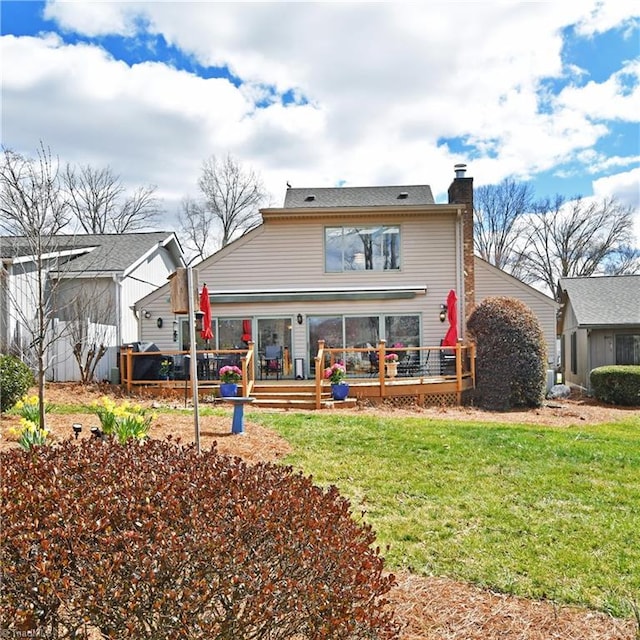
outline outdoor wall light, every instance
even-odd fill
[[[444,323],[446,319],[447,315],[447,311],[448,309],[446,304],[441,304],[440,306],[440,310],[439,317],[440,321]]]
[[[196,331],[202,331],[203,329],[203,323],[204,313],[201,311],[196,311],[195,314],[195,327]]]
[[[299,325],[302,325],[303,321],[303,317],[302,314],[298,313],[296,318]]]
[[[175,320],[173,322],[173,341],[176,342],[178,341],[178,322],[179,321]]]
[[[156,323],[158,328],[162,328],[163,324],[163,319],[160,317],[158,317]]]
[[[149,319],[151,316],[151,312],[149,310],[145,310],[144,313],[144,315],[145,319]]]
[[[82,425],[78,423],[73,423],[72,427],[76,441],[78,439],[79,435],[82,430]]]

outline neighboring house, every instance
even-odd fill
[[[553,301],[506,275],[496,275],[490,267],[481,266],[479,280],[474,271],[478,262],[473,255],[473,179],[465,177],[465,165],[457,165],[447,204],[435,204],[429,185],[340,188],[288,188],[283,207],[261,210],[264,223],[201,262],[193,271],[199,292],[206,283],[211,300],[213,339],[208,346],[215,349],[242,348],[250,338],[260,353],[274,343],[285,351],[284,378],[312,376],[319,339],[329,347],[367,347],[385,339],[388,346],[398,343],[408,346],[439,346],[449,326],[440,319],[441,308],[453,288],[458,298],[458,337],[463,340],[466,336],[465,319],[481,295],[513,295],[535,306],[534,312],[540,313],[554,355],[555,322]],[[141,320],[140,341],[154,343],[162,351],[189,349],[187,316],[172,313],[170,285],[166,285],[136,303]],[[356,372],[370,370],[364,353],[361,362],[347,363]],[[198,349],[206,346],[197,335]]]
[[[557,317],[558,305],[555,300],[536,289],[524,283],[511,275],[476,256],[475,261],[476,303],[480,303],[488,297],[503,296],[514,298],[525,304],[535,315],[544,333],[547,351],[547,369],[555,370],[558,362]]]
[[[618,276],[599,276],[579,278],[563,278],[559,280],[557,294],[561,305],[558,331],[561,341],[561,363],[566,383],[573,386],[578,386],[590,391],[590,372],[595,368],[607,365],[640,364],[640,275],[622,275]]]
[[[46,246],[39,252],[47,289],[46,303],[53,333],[53,343],[47,354],[47,379],[54,381],[79,380],[79,371],[72,353],[71,325],[80,317],[86,322],[86,334],[97,341],[106,341],[109,349],[96,370],[96,380],[108,379],[116,366],[119,346],[138,339],[138,320],[134,311],[135,301],[167,282],[167,277],[184,263],[182,250],[174,232],[160,232],[94,235],[58,235],[42,239]],[[0,289],[0,338],[3,350],[22,354],[28,360],[38,306],[35,277],[39,270],[35,253],[25,237],[0,237],[0,255],[2,262],[2,277]]]

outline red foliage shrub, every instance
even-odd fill
[[[324,490],[290,469],[270,464],[251,465],[212,451],[197,455],[194,449],[159,441],[119,445],[90,440],[27,452],[13,450],[2,453],[1,620],[4,629],[36,628],[44,638],[87,638],[87,628],[99,629],[104,638],[221,638],[246,639],[395,638],[398,632],[384,597],[394,583],[393,576],[383,576],[383,559],[372,545],[375,538],[370,526],[358,524],[351,516],[349,504],[334,488]]]
[[[477,344],[476,371],[477,376],[476,399],[479,406],[489,410],[505,411],[517,407],[539,407],[543,402],[546,379],[546,345],[543,332],[535,315],[525,304],[514,298],[502,297],[489,297],[477,306],[469,316],[467,327]]]

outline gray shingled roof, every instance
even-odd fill
[[[86,252],[76,257],[65,267],[65,271],[92,272],[121,272],[125,270],[157,244],[166,240],[173,232],[159,232],[94,235],[57,235],[50,239],[48,246],[51,251],[57,251],[86,248]],[[2,236],[0,240],[0,257],[7,259],[31,255],[32,251],[24,237]]]
[[[404,186],[354,187],[322,188],[287,188],[283,208],[328,208],[351,207],[402,206],[428,205],[435,204],[430,186],[426,185]]]
[[[560,280],[560,289],[567,295],[576,315],[578,324],[583,327],[596,326],[610,326],[633,325],[640,326],[640,275],[623,275],[621,276],[606,276],[579,278],[564,278]]]

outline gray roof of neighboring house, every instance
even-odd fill
[[[579,326],[610,326],[633,325],[640,326],[640,275],[622,275],[620,276],[599,276],[580,278],[560,278],[559,286],[563,294],[567,296],[574,310]]]
[[[354,187],[320,188],[287,188],[283,208],[324,208],[394,206],[410,206],[435,204],[430,186],[426,185],[404,186]]]
[[[174,234],[174,232],[163,232],[81,235],[56,235],[45,239],[44,252],[55,252],[79,249],[86,249],[65,265],[65,271],[82,272],[119,272],[124,271],[159,243],[163,243]],[[33,248],[25,237],[3,236],[0,240],[0,258],[5,259],[33,256]]]

